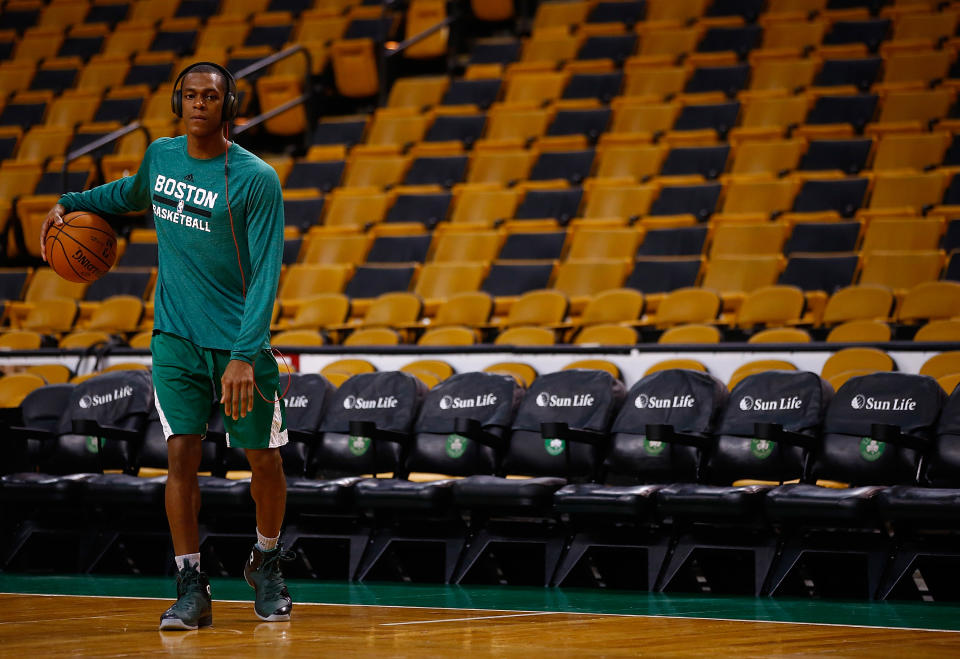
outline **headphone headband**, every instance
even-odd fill
[[[232,73],[224,67],[214,62],[201,61],[193,63],[182,70],[175,80],[171,98],[171,107],[174,114],[179,117],[183,117],[182,91],[181,82],[186,75],[196,68],[202,66],[209,66],[217,70],[224,78],[227,87],[223,101],[221,121],[231,121],[239,115],[239,103],[237,97],[237,83]]]

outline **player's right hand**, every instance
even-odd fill
[[[40,253],[44,261],[47,262],[47,256],[45,251],[47,234],[51,226],[55,225],[59,227],[63,225],[63,216],[66,212],[64,207],[58,203],[49,211],[40,229]]]

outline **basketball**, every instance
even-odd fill
[[[111,226],[102,218],[89,212],[78,211],[65,214],[63,226],[52,225],[45,240],[45,246],[48,262],[55,272],[68,281],[82,283],[93,282],[102,276],[114,265],[116,258],[116,235]]]

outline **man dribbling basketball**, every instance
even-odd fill
[[[259,619],[282,622],[290,618],[292,603],[278,564],[286,556],[278,542],[285,507],[286,487],[279,447],[287,443],[284,406],[278,392],[278,368],[269,346],[269,328],[282,260],[284,219],[280,181],[273,169],[254,154],[227,140],[225,127],[238,113],[237,87],[231,75],[219,65],[203,62],[186,67],[173,86],[172,111],[184,120],[186,136],[158,139],[149,145],[137,174],[79,193],[66,193],[49,213],[41,229],[41,246],[51,225],[61,225],[66,211],[119,214],[152,208],[159,246],[159,268],[156,286],[154,331],[151,346],[156,407],[167,439],[169,470],[164,500],[178,569],[177,602],[161,616],[160,630],[190,630],[213,624],[208,577],[200,570],[198,515],[201,501],[197,474],[212,396],[219,394],[229,445],[244,448],[252,470],[250,490],[256,506],[257,539],[243,573],[256,592],[254,609]]]

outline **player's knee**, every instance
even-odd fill
[[[167,445],[168,451],[168,465],[170,474],[174,476],[185,474],[196,474],[202,457],[201,437],[197,435],[174,435],[168,439]]]
[[[282,460],[279,449],[246,449],[246,455],[254,474],[261,474],[266,475],[282,473]]]

